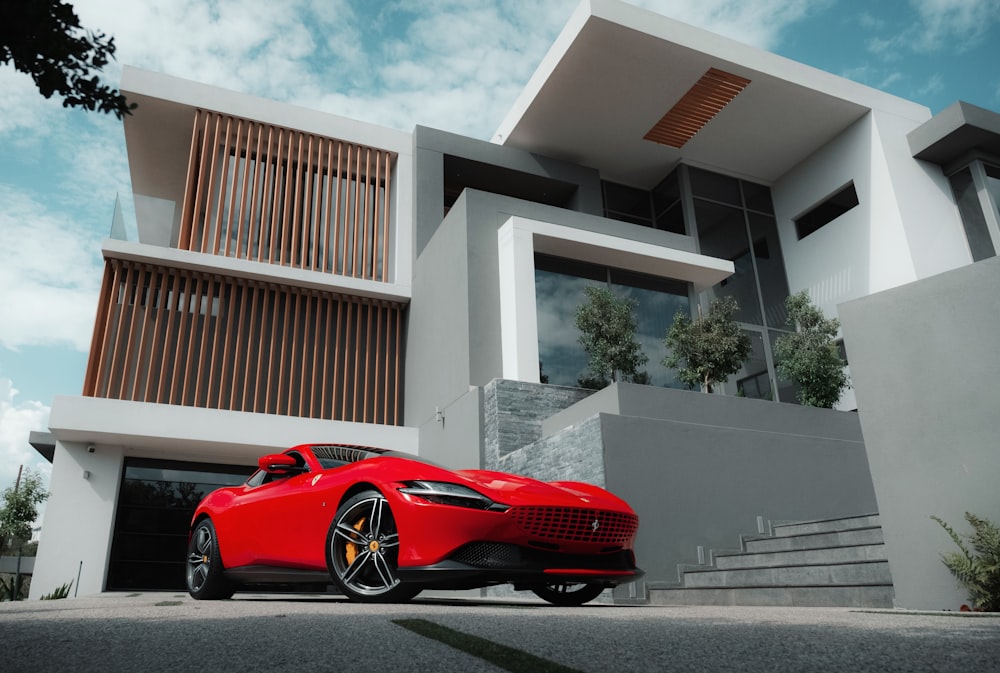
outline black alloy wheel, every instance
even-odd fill
[[[225,578],[215,529],[210,519],[204,518],[199,521],[192,532],[189,540],[186,567],[186,583],[189,594],[194,598],[200,600],[214,600],[230,598],[235,591],[235,585]]]
[[[554,605],[561,606],[578,606],[593,600],[601,594],[605,587],[597,583],[576,583],[574,584],[552,584],[543,586],[533,587],[531,591],[544,600]]]
[[[390,507],[384,496],[376,491],[365,491],[355,495],[342,504],[338,510],[328,532],[326,547],[327,563],[331,576],[349,599],[361,602],[405,602],[418,594],[421,588],[401,583],[398,577],[399,536]]]

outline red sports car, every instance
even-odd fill
[[[259,459],[260,468],[241,486],[220,488],[207,496],[196,509],[191,525],[186,572],[188,590],[195,599],[223,599],[246,585],[305,583],[325,587],[332,581],[349,599],[370,602],[407,601],[426,588],[462,589],[509,583],[557,605],[579,605],[595,598],[603,589],[642,577],[632,552],[639,519],[627,503],[599,487],[577,482],[542,482],[510,474],[477,470],[451,471],[408,455],[377,448],[334,444],[300,446]]]

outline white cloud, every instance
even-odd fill
[[[636,0],[633,4],[647,8],[664,15],[766,50],[773,50],[780,42],[788,27],[812,14],[820,12],[831,4],[831,0],[755,0],[742,2],[731,0]]]
[[[15,399],[18,393],[10,379],[0,376],[0,490],[12,485],[16,480],[19,466],[34,469],[42,474],[46,481],[50,472],[50,465],[28,444],[29,432],[47,430],[50,408],[37,401],[19,402]]]
[[[75,4],[83,25],[115,35],[119,62],[406,130],[420,124],[488,138],[576,6],[578,0],[442,0],[354,3],[344,0],[218,0],[212,3],[205,0],[78,0]],[[763,48],[774,47],[786,27],[829,4],[829,0],[670,0],[637,0],[635,4]]]
[[[0,211],[0,313],[0,345],[12,350],[28,344],[61,344],[83,352],[89,348],[102,270],[98,236],[81,228],[73,219],[6,185],[0,185],[0,201],[5,205]]]
[[[913,36],[912,47],[918,51],[936,51],[944,48],[964,50],[980,43],[1000,20],[1000,0],[911,0],[911,4],[917,13],[919,22],[913,27]]]

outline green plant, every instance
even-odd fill
[[[797,396],[802,405],[831,408],[840,398],[842,390],[848,385],[843,363],[834,340],[840,327],[839,320],[826,318],[821,310],[812,303],[807,292],[803,291],[786,299],[787,322],[798,330],[794,333],[781,336],[775,342],[775,353],[777,360],[777,372],[782,378],[795,382],[800,386]]]
[[[942,561],[960,583],[969,593],[969,599],[974,609],[993,612],[1000,611],[1000,528],[988,520],[966,512],[965,518],[972,528],[974,532],[966,537],[974,552],[970,552],[959,534],[938,516],[930,517],[943,527],[961,551],[942,554]]]
[[[7,601],[24,600],[26,597],[24,593],[24,588],[23,584],[17,587],[16,596],[15,594],[14,583],[15,581],[13,576],[5,578],[0,576],[0,601]]]
[[[20,475],[14,485],[5,489],[0,497],[0,551],[19,548],[29,541],[32,533],[31,524],[37,517],[37,505],[48,497],[41,475],[29,468]]]
[[[48,594],[41,596],[39,600],[54,600],[67,598],[71,587],[73,583],[72,579],[71,581],[57,588]]]
[[[682,310],[677,313],[664,341],[670,354],[662,361],[666,367],[678,369],[679,379],[692,388],[698,383],[704,393],[711,393],[713,385],[727,381],[729,376],[739,371],[752,349],[752,343],[733,318],[738,309],[738,303],[730,296],[715,299],[710,305],[708,314],[693,320]]]
[[[633,313],[638,303],[634,300],[616,297],[609,289],[589,285],[585,290],[587,301],[578,307],[575,316],[575,324],[580,332],[579,341],[589,357],[589,376],[580,378],[580,385],[584,387],[603,388],[610,382],[632,381],[639,375],[638,368],[648,361],[648,356],[642,353],[636,338],[637,324]]]

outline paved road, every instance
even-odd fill
[[[466,599],[418,600],[406,605],[361,606],[337,597],[239,595],[231,601],[197,602],[180,593],[109,594],[60,601],[0,603],[0,670],[6,673],[207,671],[213,673],[271,671],[317,672],[376,671],[446,672],[497,671],[551,671],[559,673],[765,671],[890,671],[979,672],[1000,671],[1000,617],[910,613],[898,611],[862,612],[845,609],[590,606],[568,610],[532,602]]]

